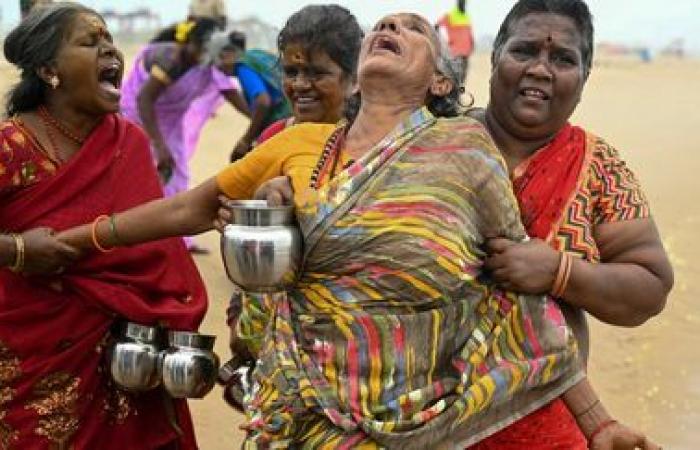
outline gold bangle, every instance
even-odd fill
[[[570,276],[572,271],[573,263],[574,263],[573,258],[570,254],[567,253],[567,264],[565,273],[561,284],[559,293],[558,297],[562,299],[564,295],[569,283]]]
[[[13,234],[10,235],[14,239],[16,251],[14,263],[9,267],[10,270],[16,273],[22,272],[25,262],[25,243],[24,239],[21,234]]]
[[[557,272],[557,278],[552,287],[552,291],[550,292],[554,298],[562,298],[566,289],[566,287],[569,283],[569,278],[571,275],[571,268],[574,264],[573,257],[565,251],[561,253],[561,260],[559,264],[559,269]]]
[[[550,293],[553,297],[557,298],[559,297],[559,293],[566,269],[567,259],[567,254],[564,250],[560,254],[560,258],[556,276],[553,284],[551,288]]]

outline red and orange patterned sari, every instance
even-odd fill
[[[203,284],[180,238],[160,241],[116,250],[107,254],[91,254],[59,277],[28,277],[0,269],[0,448],[5,449],[196,449],[194,436],[186,402],[168,399],[158,390],[138,395],[122,392],[111,383],[109,374],[103,370],[104,348],[116,320],[125,319],[145,324],[160,324],[176,329],[197,329],[206,308],[206,296]],[[94,220],[96,216],[124,210],[163,195],[148,150],[148,142],[140,129],[116,115],[109,115],[99,124],[76,155],[62,166],[51,162],[28,131],[15,118],[0,125],[0,229],[16,233],[43,226],[61,230]]]

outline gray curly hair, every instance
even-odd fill
[[[427,105],[430,111],[437,117],[454,117],[463,114],[465,109],[461,102],[460,98],[464,90],[462,75],[460,64],[455,58],[451,57],[449,50],[445,42],[435,33],[435,39],[439,43],[436,64],[437,71],[452,82],[452,88],[448,94],[443,97],[431,97]]]

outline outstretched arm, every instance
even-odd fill
[[[109,220],[100,221],[96,227],[95,237],[102,248],[131,245],[176,236],[192,235],[201,233],[213,228],[213,222],[216,217],[219,205],[218,196],[220,192],[215,178],[211,178],[197,187],[171,197],[155,200],[115,215],[111,224]],[[58,238],[63,242],[80,249],[95,249],[92,233],[94,224],[86,224],[59,233]]]

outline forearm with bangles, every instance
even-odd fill
[[[563,394],[562,398],[576,420],[579,427],[586,438],[590,440],[593,433],[600,427],[613,419],[604,407],[587,378],[584,379],[571,388]]]
[[[120,213],[102,215],[89,224],[85,224],[62,232],[57,235],[58,239],[78,249],[107,251],[115,247],[132,245],[172,237],[198,234],[212,229],[219,205],[218,198],[219,190],[213,178],[198,187],[169,198],[155,200]]]

